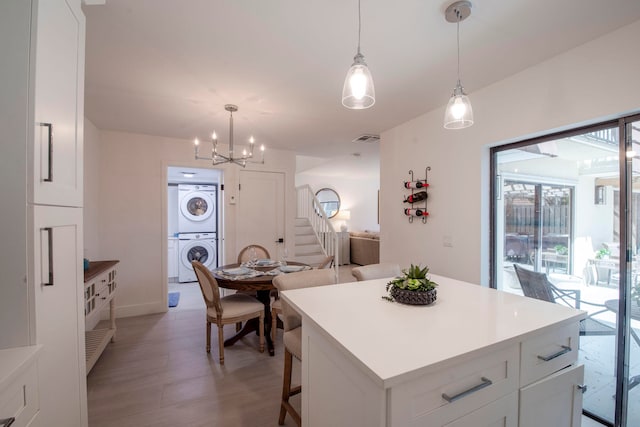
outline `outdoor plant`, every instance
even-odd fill
[[[631,288],[631,298],[635,301],[637,305],[640,305],[640,282],[636,282]]]
[[[566,246],[562,245],[556,245],[554,248],[556,254],[561,255],[565,255],[568,253],[568,249]]]
[[[606,248],[602,248],[597,251],[596,252],[595,258],[598,259],[602,259],[609,256],[610,254],[610,250]]]
[[[386,284],[386,289],[389,294],[388,296],[384,296],[381,298],[391,301],[395,301],[391,291],[395,288],[406,291],[425,292],[434,290],[439,285],[430,279],[428,274],[429,268],[411,264],[410,268],[402,270],[403,275],[393,279]]]

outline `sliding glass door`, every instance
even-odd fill
[[[640,302],[640,275],[635,266],[640,247],[640,224],[638,218],[640,195],[640,123],[629,119],[609,123],[543,138],[492,148],[491,169],[495,185],[492,189],[492,259],[491,272],[492,286],[504,291],[526,295],[516,275],[514,264],[545,275],[557,295],[568,294],[574,297],[555,299],[555,303],[570,305],[589,312],[581,330],[579,358],[585,366],[584,410],[588,414],[606,424],[624,427],[640,426],[640,375],[640,308],[633,296],[636,288]]]

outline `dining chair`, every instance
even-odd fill
[[[394,263],[380,263],[378,264],[371,264],[353,268],[351,271],[352,275],[359,281],[370,280],[384,278],[388,278],[400,276],[402,272],[399,265]]]
[[[319,269],[332,268],[334,264],[334,255],[329,255],[315,268]]]
[[[248,295],[237,293],[220,298],[220,294],[218,284],[212,273],[201,263],[197,261],[192,261],[192,265],[196,274],[200,288],[206,303],[206,351],[210,354],[211,344],[211,324],[215,323],[218,328],[219,360],[222,366],[224,363],[224,343],[223,326],[226,324],[233,324],[255,318],[259,318],[259,348],[260,352],[264,352],[264,326],[265,306],[255,298]]]
[[[299,314],[289,306],[285,301],[281,299],[284,328],[283,340],[284,344],[284,364],[283,385],[279,421],[279,425],[283,425],[287,411],[299,427],[301,423],[300,415],[289,402],[290,397],[300,393],[302,388],[299,386],[292,388],[291,383],[293,356],[302,361],[302,338],[301,331],[302,320]],[[279,275],[274,278],[273,283],[279,292],[296,289],[336,284],[336,277],[331,269],[314,269],[305,271]]]
[[[599,308],[600,309],[588,315],[586,319],[580,321],[580,335],[585,336],[612,335],[616,335],[616,329],[593,317],[607,311],[606,305],[586,301],[581,299],[581,292],[577,289],[560,289],[553,285],[548,279],[546,274],[532,271],[514,263],[514,268],[523,292],[525,296],[553,303],[558,303],[578,309],[583,305],[587,305]]]
[[[241,264],[240,263],[251,260],[251,249],[254,248],[255,250],[257,259],[270,259],[270,255],[267,249],[262,246],[256,244],[252,244],[245,247],[239,252],[237,259],[237,263]]]

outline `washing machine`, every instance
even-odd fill
[[[206,267],[210,269],[217,268],[217,244],[216,233],[181,233],[178,235],[179,243],[179,261],[178,280],[180,283],[197,281],[197,278],[190,262],[194,260],[201,262]]]
[[[216,204],[217,196],[217,186],[213,185],[202,185],[180,184],[178,187],[178,233],[205,233],[216,232],[217,216]]]

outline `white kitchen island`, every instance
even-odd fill
[[[429,306],[410,306],[383,300],[387,279],[285,291],[282,297],[302,315],[302,422],[307,427],[346,426],[430,426],[472,427],[491,426],[579,426],[581,418],[583,365],[576,366],[579,338],[579,321],[585,317],[585,312],[434,275],[431,279],[440,284],[436,303]]]

